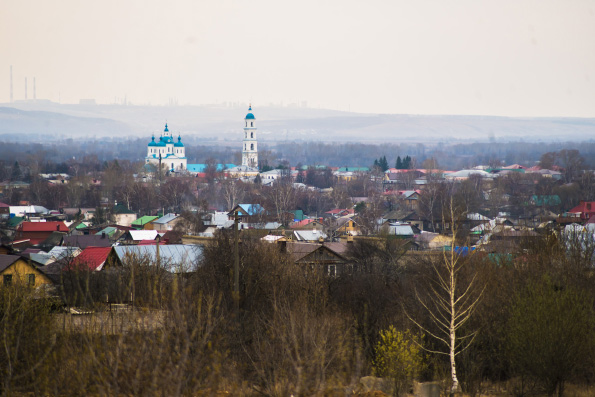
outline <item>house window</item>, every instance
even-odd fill
[[[10,286],[12,283],[12,275],[10,274],[3,276],[3,284],[6,286]]]
[[[35,274],[27,274],[27,281],[29,286],[34,286],[35,284]]]
[[[327,268],[327,274],[332,277],[336,276],[336,265],[328,265]]]

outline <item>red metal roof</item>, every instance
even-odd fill
[[[69,230],[63,222],[56,221],[44,222],[32,222],[26,221],[22,222],[18,229],[24,232],[50,232],[54,231],[65,232],[69,232]]]
[[[82,270],[97,271],[101,270],[111,250],[111,247],[86,247],[77,257],[73,259],[72,263],[68,265],[66,270]]]
[[[312,219],[308,218],[298,222],[294,223],[289,227],[292,228],[297,228],[305,226],[313,222],[317,221],[317,219]]]
[[[595,201],[581,201],[579,205],[575,207],[568,211],[570,213],[581,213],[580,218],[583,220],[588,220],[591,216],[595,215]]]

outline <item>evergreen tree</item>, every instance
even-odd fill
[[[409,169],[411,168],[411,164],[412,160],[410,156],[408,154],[404,159],[402,163],[402,169]]]
[[[387,171],[389,167],[388,164],[386,157],[387,156],[382,156],[384,157],[380,158],[378,164],[380,168],[381,168],[383,172]]]
[[[396,165],[395,168],[398,169],[403,169],[402,165],[402,161],[400,157],[401,156],[398,156],[396,161]]]
[[[12,168],[11,175],[11,181],[18,181],[22,180],[22,172],[19,164],[16,160]]]

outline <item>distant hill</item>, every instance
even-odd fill
[[[343,141],[377,143],[382,142],[404,142],[507,141],[523,139],[530,141],[582,141],[595,139],[595,118],[515,118],[487,116],[364,114],[321,109],[281,107],[254,107],[261,142],[298,141],[323,141],[330,142]],[[66,105],[46,102],[42,103],[25,103],[5,104],[0,109],[0,135],[43,135],[67,137],[88,136],[126,136],[149,137],[151,133],[160,134],[166,121],[174,134],[180,133],[187,138],[234,142],[240,140],[244,117],[247,111],[245,107],[205,106],[134,106],[112,105]]]
[[[27,111],[6,107],[0,107],[0,135],[21,139],[25,136],[75,137],[83,135],[87,136],[98,135],[128,135],[132,133],[132,129],[125,123],[107,118],[91,117],[77,117],[55,112],[41,111]]]

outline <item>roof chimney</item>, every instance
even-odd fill
[[[106,233],[104,232],[102,232],[101,238],[104,239],[106,238]]]

